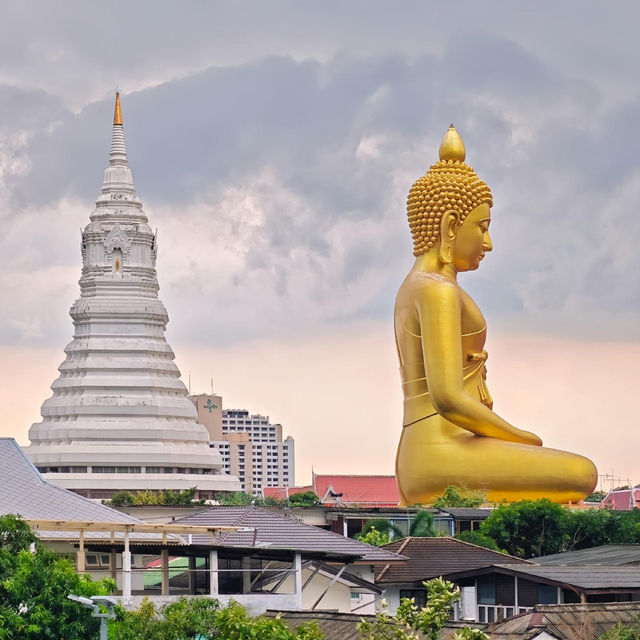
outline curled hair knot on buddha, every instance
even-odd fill
[[[407,200],[407,213],[414,244],[414,255],[418,256],[427,252],[435,245],[440,234],[440,223],[445,212],[454,211],[458,214],[461,224],[469,213],[482,203],[493,204],[492,195],[488,185],[479,178],[471,166],[465,163],[466,152],[462,141],[455,127],[451,125],[439,149],[440,160],[429,168],[427,173],[416,181],[411,188]]]

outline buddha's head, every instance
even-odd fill
[[[485,252],[491,250],[488,232],[489,211],[493,203],[490,189],[477,175],[471,166],[465,163],[466,152],[462,140],[452,124],[439,149],[439,161],[430,167],[427,173],[416,181],[410,190],[407,201],[407,212],[414,243],[414,256],[420,256],[435,248],[444,262],[455,262],[459,271],[475,269]]]

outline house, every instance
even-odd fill
[[[427,580],[473,569],[483,569],[495,563],[513,563],[517,565],[530,565],[529,561],[493,551],[449,537],[420,538],[416,537],[407,537],[384,546],[380,548],[403,555],[409,559],[404,563],[390,563],[376,570],[375,581],[378,586],[384,587],[390,613],[394,613],[403,597],[414,598],[417,605],[424,605],[426,601],[426,590],[422,583]],[[478,619],[469,595],[465,602],[471,609],[457,611],[455,616],[467,619]]]
[[[188,525],[218,527],[236,527],[235,531],[218,536],[215,543],[224,547],[228,554],[237,549],[255,549],[255,554],[267,552],[293,555],[297,554],[313,561],[300,568],[303,584],[299,609],[331,608],[347,612],[357,609],[363,613],[374,610],[374,602],[381,594],[381,589],[374,583],[374,571],[376,567],[404,562],[406,558],[394,551],[367,545],[341,535],[306,524],[268,509],[252,506],[220,506],[207,509],[176,521],[175,525]],[[279,566],[250,564],[246,557],[244,568],[251,574],[250,587],[257,589],[268,588],[275,593],[289,590],[293,587],[291,575],[284,575]],[[194,536],[191,545],[206,541],[200,536]],[[273,586],[270,572],[278,575],[277,583]]]
[[[548,604],[640,601],[640,572],[636,566],[599,566],[595,565],[569,566],[538,565],[530,562],[525,564],[510,562],[442,574],[446,578],[453,581],[463,589],[461,607],[464,618],[485,622],[492,622],[530,611],[537,605]]]

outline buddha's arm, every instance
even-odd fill
[[[454,283],[443,281],[432,282],[422,288],[417,303],[421,326],[425,369],[431,398],[434,408],[447,420],[479,436],[491,437],[503,440],[534,445],[542,445],[541,440],[533,434],[516,428],[501,418],[478,400],[465,392],[462,373],[461,314],[459,291]]]

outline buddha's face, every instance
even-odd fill
[[[492,243],[489,235],[490,213],[489,204],[483,203],[474,209],[457,229],[453,247],[452,262],[458,272],[473,270],[477,269],[485,253],[492,250]]]

